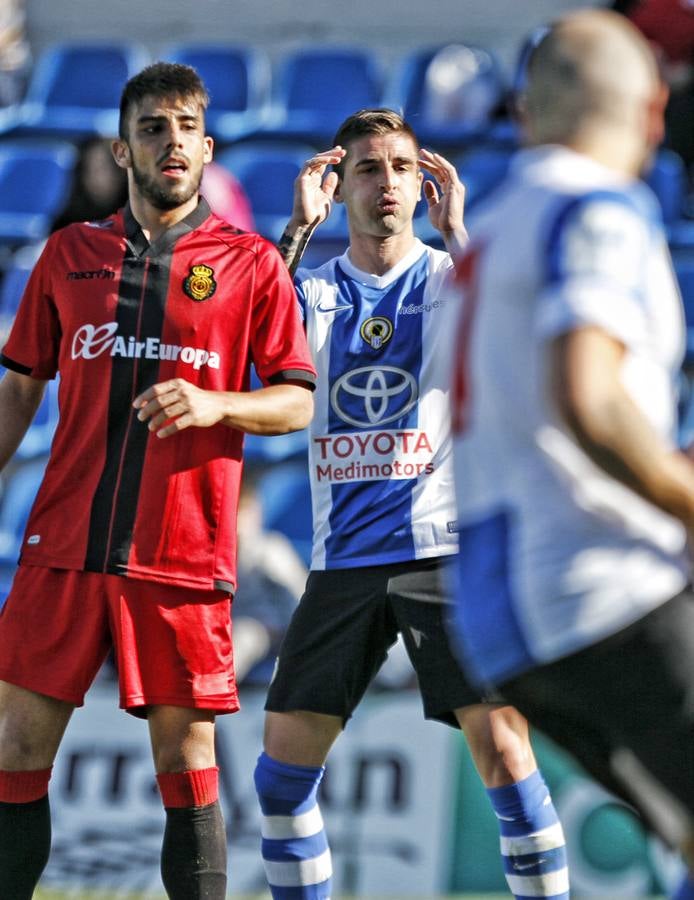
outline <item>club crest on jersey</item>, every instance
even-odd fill
[[[183,289],[187,296],[196,301],[202,301],[210,298],[215,292],[217,284],[213,276],[215,271],[210,267],[204,264],[192,265],[189,275],[185,279],[183,283]]]
[[[372,317],[364,321],[360,329],[360,334],[364,341],[368,343],[372,348],[377,350],[382,348],[390,339],[393,333],[393,324],[388,318],[379,316]]]

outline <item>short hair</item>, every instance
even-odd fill
[[[349,116],[339,127],[333,140],[333,146],[341,146],[346,149],[350,143],[368,135],[382,135],[390,133],[401,133],[410,137],[418,151],[419,142],[413,129],[400,114],[393,110],[385,108],[364,108]],[[341,179],[344,171],[344,160],[332,167]]]
[[[189,97],[196,100],[205,111],[209,104],[209,96],[206,88],[196,69],[183,64],[167,62],[157,62],[144,68],[127,82],[121,94],[119,121],[119,135],[121,139],[128,140],[127,123],[129,112],[146,97]]]

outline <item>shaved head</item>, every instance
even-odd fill
[[[620,132],[627,141],[642,140],[644,144],[657,142],[659,135],[650,133],[648,119],[650,108],[662,92],[656,61],[647,41],[627,19],[614,12],[591,9],[571,13],[554,23],[532,54],[529,62],[524,103],[527,130],[532,143],[560,143],[570,145],[589,134],[594,137],[601,133],[613,141]]]

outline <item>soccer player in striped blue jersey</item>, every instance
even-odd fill
[[[677,390],[685,344],[684,319],[658,203],[638,175],[663,137],[663,109],[666,98],[655,59],[644,37],[622,17],[604,10],[582,10],[558,19],[531,53],[523,104],[529,145],[514,158],[508,178],[477,219],[475,236],[459,267],[464,293],[455,361],[452,420],[459,528],[455,629],[471,680],[492,685],[580,760],[590,773],[640,812],[653,829],[694,865],[694,617],[691,546],[694,520],[694,464],[677,446]],[[694,882],[686,878],[675,894],[677,900],[694,898]]]
[[[459,254],[468,239],[463,225],[464,190],[452,165],[441,156],[420,149],[410,126],[391,110],[362,110],[345,121],[335,139],[335,147],[308,160],[297,179],[292,217],[279,246],[293,269],[313,228],[325,218],[334,198],[346,206],[350,237],[349,250],[314,270],[297,269],[296,286],[318,375],[309,457],[314,519],[313,559],[305,592],[285,639],[268,696],[264,749],[254,774],[263,816],[262,852],[274,900],[330,897],[332,872],[329,847],[316,798],[327,755],[400,632],[417,673],[425,715],[463,730],[499,821],[504,872],[514,897],[568,898],[568,879],[563,832],[530,746],[526,720],[514,709],[471,689],[450,652],[443,623],[446,609],[443,568],[457,548],[448,406],[450,313],[459,301],[451,254]],[[441,232],[449,253],[428,247],[415,237],[412,220],[423,186],[423,168],[434,177],[424,185],[431,223]]]

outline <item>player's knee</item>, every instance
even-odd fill
[[[494,787],[509,784],[524,779],[537,768],[525,719],[512,707],[492,707],[478,705],[455,712],[464,732],[477,769],[486,787]]]
[[[53,763],[53,753],[41,739],[39,735],[35,735],[30,732],[10,729],[3,729],[0,744],[0,770],[7,770],[14,771],[39,770],[49,768]]]

